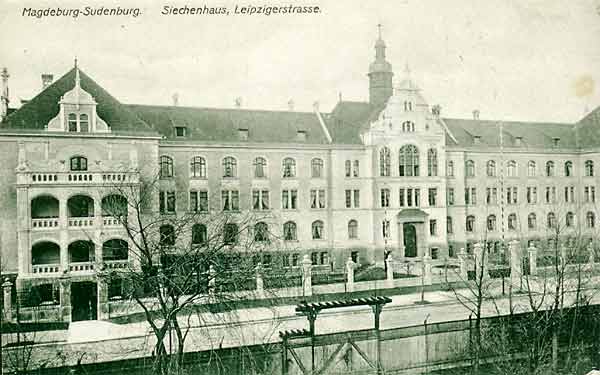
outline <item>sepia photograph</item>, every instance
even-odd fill
[[[28,375],[193,375],[369,375],[398,374],[473,375],[600,375],[600,189],[600,83],[600,0],[380,0],[213,0],[3,0],[0,9],[0,303],[1,374]]]

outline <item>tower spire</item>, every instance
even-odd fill
[[[382,38],[382,30],[383,24],[377,24],[378,32],[378,38],[375,43],[375,61],[370,64],[368,76],[369,76],[369,101],[372,105],[379,106],[386,103],[388,99],[392,94],[393,90],[392,85],[392,78],[393,74],[391,64],[386,59],[385,53],[386,45]]]

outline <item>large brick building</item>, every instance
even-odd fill
[[[594,239],[598,227],[595,191],[600,155],[600,107],[576,123],[507,122],[480,120],[476,110],[471,119],[452,119],[440,117],[440,108],[428,104],[406,71],[392,84],[393,70],[385,55],[385,43],[380,37],[375,44],[376,56],[368,71],[369,102],[340,101],[330,112],[322,112],[316,103],[313,112],[249,110],[238,107],[229,109],[122,104],[76,66],[54,83],[44,76],[44,90],[17,110],[8,109],[8,74],[4,69],[0,138],[0,213],[3,274],[17,274],[17,284],[50,285],[61,279],[76,285],[81,281],[94,282],[98,262],[114,267],[127,260],[127,238],[119,225],[106,215],[103,183],[115,180],[136,183],[140,178],[160,173],[160,191],[156,198],[156,210],[168,215],[191,211],[267,211],[273,214],[268,230],[276,238],[272,251],[286,254],[277,258],[282,267],[295,267],[305,253],[316,263],[340,268],[349,256],[359,262],[380,264],[389,253],[396,259],[418,258],[429,252],[434,259],[453,257],[460,248],[484,239],[491,253],[502,252],[503,241],[513,238],[543,242],[561,226],[560,237]]]

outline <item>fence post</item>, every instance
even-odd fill
[[[302,267],[302,282],[303,296],[312,296],[312,263],[308,255],[306,253],[301,261]]]
[[[588,262],[591,268],[592,267],[595,262],[595,253],[594,248],[592,242],[589,242],[587,247],[588,253]]]
[[[212,264],[209,266],[208,275],[208,290],[209,300],[210,302],[214,302],[215,293],[216,285],[216,270]]]
[[[102,271],[98,275],[98,309],[97,307],[98,317],[97,315],[98,320],[108,320],[110,317],[110,310],[108,292],[108,286],[109,280],[106,278],[111,277]]]
[[[423,284],[426,285],[432,285],[432,265],[431,263],[432,259],[430,255],[429,255],[427,251],[423,257]]]
[[[347,281],[347,292],[353,292],[354,290],[354,269],[355,263],[353,262],[351,257],[349,257],[346,263]]]
[[[12,284],[7,277],[2,285],[3,292],[3,296],[4,300],[3,299],[4,319],[8,322],[12,322]]]
[[[563,244],[560,249],[560,260],[561,268],[563,268],[567,266],[568,264],[567,253],[567,249],[565,245]]]
[[[262,263],[259,262],[256,267],[255,272],[256,270],[256,289],[257,295],[260,299],[264,297],[264,287],[263,274],[263,270]]]
[[[386,274],[386,283],[389,288],[393,287],[394,279],[394,268],[393,270],[394,265],[394,261],[391,254],[389,254],[386,260],[387,271]]]
[[[476,281],[483,280],[485,280],[488,276],[487,264],[487,260],[484,247],[482,243],[479,242],[474,244],[474,251],[476,263]]]
[[[513,240],[509,242],[510,260],[510,281],[512,286],[520,285],[520,278],[522,274],[522,264],[520,248],[520,244],[518,240]]]
[[[62,321],[67,322],[71,322],[71,281],[68,273],[64,272],[59,280],[60,286],[60,306],[61,312],[60,316]]]
[[[466,255],[464,247],[460,248],[459,255],[458,253],[459,263],[460,277],[463,281],[467,281],[468,279],[468,273],[466,259]]]
[[[529,267],[530,273],[529,271],[530,276],[535,276],[537,273],[537,251],[536,247],[532,245],[533,246],[530,246],[528,250],[529,256]]]

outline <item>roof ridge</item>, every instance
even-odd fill
[[[159,109],[160,108],[172,109],[201,110],[228,111],[253,112],[283,113],[310,115],[315,113],[311,111],[301,111],[279,110],[262,109],[242,108],[235,108],[213,107],[191,106],[183,106],[161,105],[146,104],[126,103],[121,103],[125,106],[150,107]]]
[[[539,121],[517,120],[508,120],[486,119],[476,119],[449,117],[443,117],[444,120],[449,120],[466,121],[484,123],[495,123],[502,122],[506,124],[514,124],[525,123],[535,125],[552,125],[567,126],[572,127],[576,125],[576,123],[557,122],[545,121]]]

